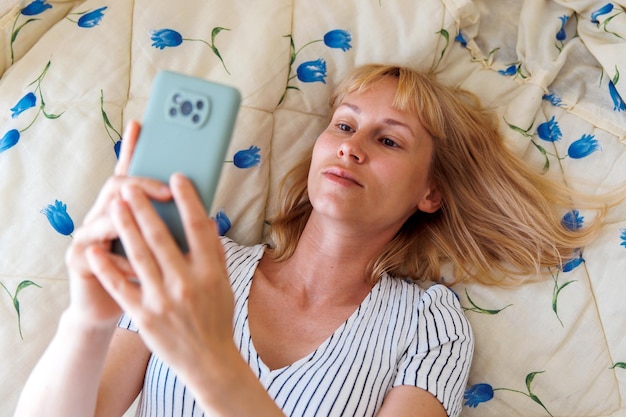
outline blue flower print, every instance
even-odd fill
[[[114,152],[116,156],[117,159],[119,159],[122,144],[122,140],[120,139],[114,143]]]
[[[620,237],[621,241],[620,245],[626,248],[626,228],[622,228],[624,229],[620,229]]]
[[[53,228],[59,233],[67,236],[72,234],[74,230],[74,224],[71,218],[67,212],[67,206],[60,201],[56,200],[55,201],[54,205],[49,205],[40,211],[45,215]]]
[[[52,8],[53,5],[47,4],[47,0],[37,0],[33,1],[21,10],[21,14],[25,16],[33,16],[38,15],[44,12],[48,9]]]
[[[107,5],[103,7],[84,13],[78,20],[77,23],[79,27],[84,28],[91,28],[97,26],[101,21],[104,16],[103,11],[107,9]]]
[[[31,16],[35,16],[40,14],[53,7],[53,6],[47,3],[47,0],[36,0],[33,1],[23,8],[17,13],[12,25],[10,42],[11,64],[13,64],[15,59],[14,43],[16,40],[21,30],[28,24],[41,19],[30,17]],[[25,22],[18,26],[18,21],[20,20],[20,16],[29,16],[29,18]]]
[[[249,168],[260,165],[261,161],[261,155],[259,154],[260,148],[253,145],[249,148],[245,150],[241,150],[237,152],[234,156],[233,161],[235,166],[242,169]]]
[[[320,58],[314,61],[308,61],[303,63],[298,66],[297,71],[297,77],[300,81],[305,82],[321,82],[325,84],[325,77],[327,76],[326,63],[324,59]]]
[[[613,110],[616,111],[620,112],[624,110],[626,110],[626,104],[618,92],[613,81],[609,81],[608,88],[609,88],[609,92],[613,102],[614,106]]]
[[[543,94],[542,99],[547,101],[551,103],[552,105],[557,107],[561,105],[562,101],[560,97],[553,93],[548,93],[550,94]]]
[[[504,70],[498,70],[498,74],[499,73],[502,75],[508,76],[512,76],[516,74],[518,70],[518,64],[512,64]]]
[[[564,215],[561,220],[561,225],[567,229],[573,231],[580,230],[583,226],[584,217],[579,214],[581,213],[577,210],[571,210]]]
[[[162,29],[158,30],[154,30],[150,32],[150,36],[152,41],[153,41],[152,46],[162,50],[167,47],[176,47],[182,44],[183,40],[182,35],[178,32],[174,30],[170,29]]]
[[[12,118],[16,118],[23,112],[35,106],[36,104],[37,98],[33,92],[29,92],[19,100],[19,101],[14,107],[10,109],[12,113]]]
[[[321,82],[325,84],[325,79],[327,75],[326,68],[326,61],[322,58],[312,61],[307,61],[300,64],[296,69],[296,73],[294,75],[294,66],[300,53],[308,46],[316,43],[323,42],[325,46],[334,49],[341,49],[344,53],[351,49],[351,45],[352,37],[349,31],[338,29],[334,29],[325,33],[322,39],[317,39],[310,41],[297,49],[294,40],[291,34],[283,36],[290,39],[290,53],[289,72],[286,83],[285,89],[279,100],[278,105],[282,104],[289,90],[294,90],[301,91],[299,87],[291,84],[292,80],[297,79],[300,81],[308,83],[317,82]]]
[[[226,72],[230,75],[230,71],[228,70],[219,50],[215,44],[215,41],[218,34],[223,31],[229,31],[230,29],[222,27],[214,27],[211,32],[211,41],[210,43],[202,39],[184,38],[180,33],[175,30],[166,28],[164,29],[154,30],[150,31],[151,40],[153,41],[152,46],[162,50],[167,47],[178,47],[185,41],[201,42],[210,47],[213,53],[220,61]]]
[[[229,218],[226,214],[223,208],[216,213],[215,220],[217,224],[218,228],[218,232],[220,236],[224,236],[230,229],[232,225],[232,224]]]
[[[0,153],[1,153],[12,147],[17,144],[20,138],[20,133],[17,129],[12,129],[7,132],[0,140]]]
[[[464,398],[465,400],[464,405],[475,408],[480,404],[489,401],[494,398],[494,392],[499,390],[517,393],[523,395],[538,404],[547,412],[549,416],[554,415],[548,411],[537,395],[533,393],[531,386],[536,375],[543,373],[545,371],[536,371],[528,374],[525,379],[526,388],[528,392],[525,392],[508,388],[493,388],[490,384],[482,383],[473,385],[467,389],[464,394]]]
[[[344,52],[349,50],[351,47],[350,43],[352,39],[350,33],[344,30],[336,29],[328,32],[324,35],[323,40],[324,44],[329,47],[343,50]]]
[[[459,31],[459,32],[455,38],[455,41],[460,43],[462,47],[467,47],[467,41],[461,31]]]
[[[494,391],[491,385],[485,383],[481,383],[470,386],[465,392],[464,395],[465,402],[464,405],[476,408],[480,403],[484,403],[494,398]]]
[[[566,39],[567,35],[565,31],[565,26],[569,19],[569,16],[564,15],[559,17],[561,21],[561,25],[560,29],[557,33],[555,38],[559,41],[563,41]]]
[[[556,142],[562,138],[562,133],[558,124],[555,120],[555,116],[552,116],[548,121],[540,124],[537,129],[537,133],[540,139],[550,142]]]
[[[114,127],[109,118],[105,110],[104,105],[104,93],[101,89],[100,105],[102,118],[103,118],[104,126],[107,134],[111,140],[114,146],[113,147],[116,158],[119,159],[122,143],[122,137],[118,130]]]
[[[594,135],[590,135],[584,134],[581,138],[575,141],[569,146],[568,151],[568,155],[570,158],[577,159],[583,158],[598,150],[601,150],[598,140],[596,140]]]
[[[605,15],[611,12],[614,8],[613,4],[609,3],[594,11],[591,15],[591,22],[597,25],[599,25],[600,21],[599,23],[598,17]]]
[[[573,270],[582,264],[584,261],[581,250],[577,249],[574,253],[574,256],[562,264],[561,267],[562,272],[569,272]]]

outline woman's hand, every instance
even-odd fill
[[[232,325],[234,301],[226,270],[224,255],[215,224],[208,216],[191,182],[179,174],[171,177],[170,188],[180,213],[190,251],[183,255],[163,222],[154,209],[145,190],[135,184],[124,184],[121,189],[121,198],[113,200],[109,210],[115,228],[119,233],[130,263],[140,283],[129,282],[126,268],[113,260],[101,246],[93,245],[88,252],[89,265],[103,286],[136,323],[147,346],[172,367],[189,384],[198,372],[198,358],[210,356],[217,359],[236,350],[232,338]]]
[[[124,184],[130,184],[141,189],[151,198],[163,201],[171,200],[171,193],[167,185],[157,181],[145,178],[134,178],[126,177],[132,154],[135,147],[140,129],[139,123],[130,122],[124,134],[124,138],[119,160],[116,166],[114,174],[103,187],[94,205],[87,215],[82,225],[75,234],[73,241],[66,254],[66,262],[70,275],[71,304],[69,310],[75,317],[79,317],[86,323],[93,325],[104,324],[109,325],[117,320],[121,314],[121,310],[95,277],[87,259],[87,251],[91,248],[97,247],[109,257],[127,277],[135,274],[128,262],[122,257],[109,253],[112,241],[119,237],[110,215],[111,202],[119,198],[121,189]]]

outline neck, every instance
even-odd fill
[[[279,263],[272,263],[271,270],[266,270],[276,283],[283,282],[302,294],[306,293],[308,297],[341,297],[362,299],[365,293],[369,292],[373,285],[371,278],[371,272],[368,268],[371,261],[381,253],[385,245],[392,237],[379,234],[356,229],[330,227],[323,225],[312,215],[304,230],[293,255],[286,261]]]

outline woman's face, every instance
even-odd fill
[[[370,231],[390,231],[393,235],[415,211],[434,212],[440,207],[439,193],[431,186],[428,176],[433,149],[432,140],[413,113],[394,109],[392,105],[397,87],[396,79],[388,78],[378,82],[365,92],[354,92],[346,95],[335,111],[328,127],[322,132],[314,146],[308,180],[308,191],[315,215],[319,214],[345,222],[351,222]]]

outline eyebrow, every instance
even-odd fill
[[[413,137],[417,137],[416,133],[413,130],[409,125],[403,122],[390,118],[386,118],[382,121],[386,124],[390,126],[397,126],[402,127],[406,129],[410,132]],[[362,113],[361,109],[357,106],[351,103],[347,102],[343,102],[336,108],[338,109],[342,107],[347,107],[355,112],[355,113],[360,114]]]

